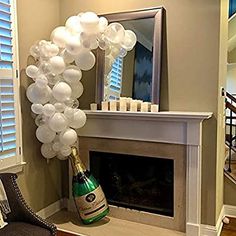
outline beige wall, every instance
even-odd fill
[[[234,49],[228,53],[228,63],[236,63],[236,48]]]
[[[202,199],[203,203],[202,214],[202,223],[209,224],[215,224],[222,201],[222,189],[217,189],[219,192],[216,200],[216,183],[223,183],[218,178],[224,179],[220,171],[220,177],[216,177],[216,168],[220,169],[221,161],[217,162],[216,153],[221,156],[222,148],[220,151],[216,149],[217,144],[222,138],[222,132],[217,134],[218,103],[219,87],[223,82],[221,78],[224,76],[224,71],[219,72],[219,63],[223,64],[224,58],[219,62],[220,52],[220,44],[224,39],[220,37],[220,29],[221,17],[225,18],[221,12],[221,0],[207,0],[191,1],[185,0],[181,1],[163,0],[158,1],[153,0],[147,1],[143,0],[137,1],[130,0],[112,1],[99,0],[99,5],[96,0],[81,1],[83,0],[70,0],[68,5],[68,0],[61,0],[61,23],[64,23],[66,18],[79,12],[90,11],[94,11],[99,14],[146,8],[150,7],[163,6],[166,10],[166,18],[164,34],[163,61],[162,74],[161,101],[160,106],[162,110],[201,111],[210,111],[214,112],[213,118],[209,121],[204,122],[203,145],[203,184]],[[94,76],[91,72],[89,78],[95,82]],[[227,2],[222,0],[222,5]],[[222,98],[219,102],[221,104]],[[221,107],[219,110],[221,114]]]
[[[40,39],[49,39],[50,33],[59,23],[59,0],[17,0],[18,25],[19,41],[20,76],[21,86],[22,124],[23,122],[23,142],[24,160],[28,163],[24,169],[24,172],[19,175],[19,184],[24,196],[31,207],[36,211],[37,211],[45,207],[61,198],[62,194],[61,186],[62,182],[61,168],[62,168],[60,161],[54,160],[47,164],[46,160],[40,155],[40,145],[35,136],[36,127],[30,111],[30,104],[26,98],[25,93],[26,88],[32,82],[25,76],[25,69],[28,63],[31,61],[29,57],[29,48],[34,42]]]

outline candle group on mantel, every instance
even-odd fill
[[[152,104],[149,102],[144,102],[141,100],[134,100],[131,98],[124,97],[120,97],[120,99],[119,100],[103,101],[101,103],[101,110],[104,111],[113,111],[128,112],[126,111],[133,112],[158,112],[159,110],[159,105],[157,104]],[[92,103],[91,105],[90,103],[90,108],[93,112],[94,111],[98,110],[98,107],[96,103]]]

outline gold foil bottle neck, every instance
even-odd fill
[[[73,168],[74,175],[78,175],[76,174],[84,172],[86,171],[86,167],[83,164],[80,158],[78,150],[76,147],[72,147],[71,149],[72,149],[71,153],[69,157],[71,162],[72,170]]]

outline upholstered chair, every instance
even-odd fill
[[[18,187],[16,182],[17,176],[16,174],[6,173],[1,173],[0,178],[2,182],[7,196],[11,211],[7,216],[6,222],[9,223],[4,228],[0,229],[0,236],[56,236],[56,227],[52,224],[44,220],[33,212],[33,210],[28,206],[23,197]]]

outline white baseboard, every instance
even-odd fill
[[[67,200],[68,199],[64,198],[62,199],[61,199],[44,208],[37,212],[38,215],[44,219],[49,217],[56,213],[57,212],[64,208],[67,208]]]
[[[227,216],[232,217],[236,217],[236,206],[228,205],[224,205],[224,215]]]

